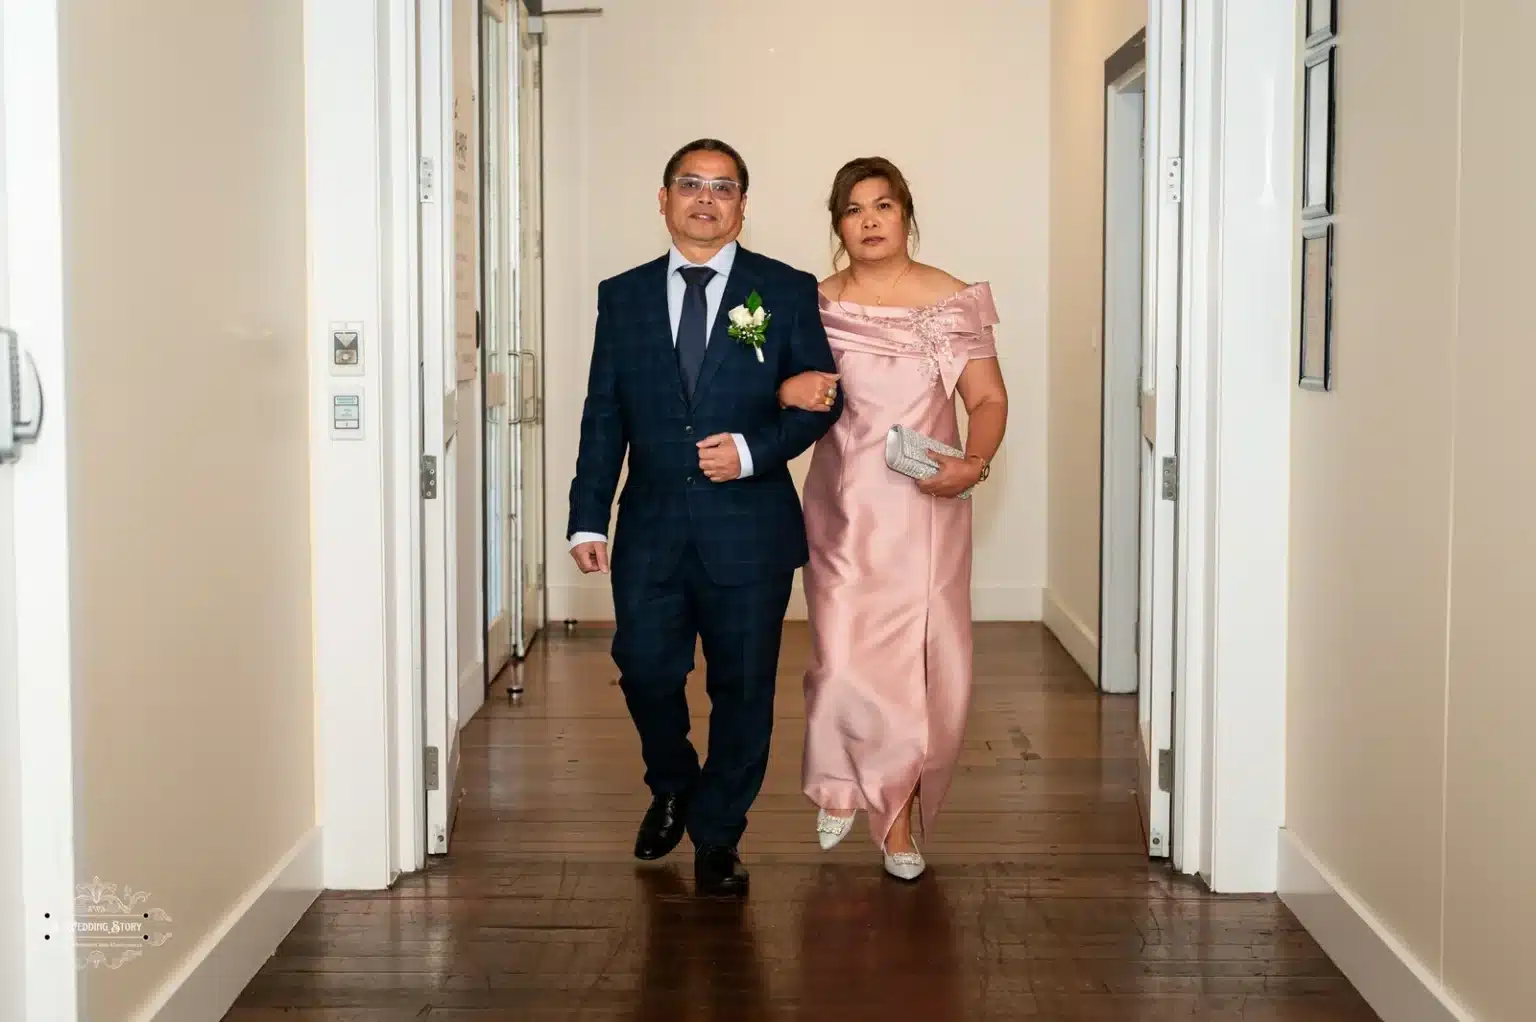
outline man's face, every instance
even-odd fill
[[[726,154],[710,151],[694,151],[684,157],[672,179],[658,194],[660,208],[675,244],[718,249],[735,240],[741,231],[746,203],[734,161]]]

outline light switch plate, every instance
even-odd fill
[[[364,434],[363,393],[361,388],[344,388],[332,390],[329,410],[331,438],[339,440],[361,440]]]
[[[331,374],[339,376],[360,376],[364,374],[363,355],[364,337],[363,322],[353,322],[333,321],[328,325]]]

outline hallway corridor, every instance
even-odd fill
[[[523,668],[526,693],[513,705],[500,679],[487,705],[464,731],[463,800],[451,854],[384,894],[324,894],[226,1016],[227,1022],[402,1022],[413,1019],[489,1022],[750,1020],[1158,1022],[1186,1018],[1256,1022],[1366,1022],[1377,1018],[1275,897],[1211,898],[1200,885],[1147,862],[1135,806],[1135,700],[1101,699],[1055,639],[1034,623],[977,626],[976,690],[967,747],[951,797],[925,850],[931,871],[913,886],[886,878],[863,823],[831,854],[816,849],[813,811],[798,790],[805,627],[792,623],[784,640],[773,763],[741,849],[753,886],[745,903],[693,899],[690,844],[656,865],[637,863],[629,853],[644,804],[637,745],[607,651],[607,632],[552,633]],[[698,673],[690,682],[700,751],[708,705]]]

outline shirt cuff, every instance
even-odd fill
[[[753,474],[753,463],[751,453],[747,443],[743,435],[738,433],[731,434],[738,452],[741,468],[739,478],[747,478]]]
[[[573,549],[580,544],[590,542],[595,542],[606,543],[607,539],[604,535],[590,532],[577,532],[570,537],[568,549]]]

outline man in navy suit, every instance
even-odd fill
[[[824,434],[842,411],[842,394],[831,385],[825,414],[779,406],[779,384],[801,371],[837,372],[820,318],[815,277],[739,246],[749,180],[742,157],[722,141],[704,139],[685,145],[666,163],[658,202],[674,244],[668,254],[602,282],[567,533],[572,555],[583,572],[610,570],[607,537],[613,498],[627,451],[628,476],[620,501],[611,565],[616,624],[612,649],[628,708],[639,734],[652,802],[636,836],[635,855],[648,861],[670,853],[686,831],[695,847],[695,876],[701,893],[745,893],[748,878],[736,852],[748,811],[760,789],[768,760],[780,639],[795,570],[809,559],[802,512],[788,464]],[[701,637],[711,709],[707,758],[702,767],[691,741],[685,684]]]

